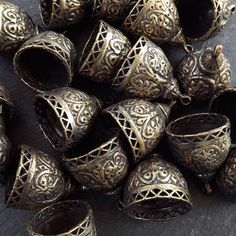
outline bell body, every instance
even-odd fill
[[[134,162],[138,162],[145,156],[154,150],[164,133],[165,128],[169,115],[170,111],[170,107],[166,105],[162,104],[153,104],[147,101],[140,99],[127,99],[109,107],[103,111],[111,116],[122,131],[126,138],[132,151],[133,157]]]
[[[35,102],[35,109],[39,124],[44,134],[53,146],[55,148],[58,150],[64,151],[75,146],[89,131],[91,128],[95,118],[99,111],[100,107],[100,103],[96,98],[78,90],[67,87],[57,89],[37,95]]]
[[[68,194],[68,191],[70,191],[70,183],[67,178],[62,171],[58,161],[54,158],[34,148],[23,145],[19,150],[20,159],[15,178],[10,179],[6,192],[6,207],[13,207],[30,210],[37,209],[50,204],[59,200]]]
[[[206,101],[212,98],[213,95],[222,90],[226,89],[229,85],[231,81],[231,70],[230,63],[223,53],[221,45],[217,45],[214,49],[211,48],[203,49],[189,53],[186,55],[180,64],[178,72],[179,77],[179,81],[186,94],[196,101]]]
[[[1,1],[0,4],[0,22],[1,20],[0,29],[0,52],[5,53],[11,53],[14,51],[23,43],[37,32],[37,28],[36,27],[29,16],[18,6],[9,2],[5,1]]]
[[[81,21],[84,16],[85,16],[87,7],[89,1],[83,0],[58,0],[60,1],[54,0],[41,0],[39,1],[40,7],[41,18],[44,25],[48,28],[65,28],[65,27],[73,25]]]
[[[74,200],[69,200],[67,201],[63,201],[55,203],[49,206],[44,208],[35,214],[30,222],[28,223],[27,228],[29,236],[45,236],[49,235],[60,236],[95,236],[97,235],[96,231],[96,227],[94,221],[93,211],[88,203]]]
[[[118,136],[116,135],[106,142],[96,148],[85,154],[77,157],[72,158],[68,157],[64,158],[64,161],[68,169],[77,181],[85,187],[91,190],[97,190],[106,192],[110,192],[116,190],[121,185],[125,178],[127,174],[129,165],[127,156],[122,146]]]
[[[134,34],[141,35],[145,36],[154,42],[158,44],[163,43],[177,43],[182,45],[186,44],[183,36],[179,21],[179,15],[177,9],[173,0],[138,0],[123,23],[123,27]]]
[[[210,113],[199,113],[180,118],[169,124],[166,130],[167,135],[170,147],[174,156],[179,163],[190,170],[203,182],[208,184],[212,179],[216,171],[224,162],[228,154],[231,145],[230,130],[230,123],[227,117],[218,114]]]
[[[175,100],[183,97],[179,90],[179,87],[177,81],[173,76],[173,69],[169,61],[160,47],[159,47],[146,38],[145,37],[141,37],[129,53],[113,81],[113,87],[124,94],[127,97],[137,97],[152,100],[161,97],[166,99]]]
[[[94,81],[99,82],[109,82],[112,80],[118,69],[117,69],[128,53],[131,48],[131,44],[125,35],[120,31],[111,26],[103,21],[99,21],[96,26],[87,43],[80,59],[79,72],[82,75],[88,77]]]
[[[189,193],[187,184],[184,178],[180,172],[175,166],[156,155],[153,155],[146,160],[140,163],[131,173],[127,179],[124,188],[124,193],[122,205],[123,205],[123,211],[130,216],[137,219],[146,220],[170,220],[186,213],[191,210],[192,206],[191,198]]]

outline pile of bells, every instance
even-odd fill
[[[54,148],[64,153],[61,158],[50,156],[32,147],[21,145],[14,157],[10,159],[12,149],[6,134],[5,124],[13,115],[13,105],[6,90],[1,86],[0,93],[0,175],[2,183],[8,182],[6,193],[6,206],[39,211],[28,224],[29,235],[96,235],[92,208],[86,202],[75,200],[68,200],[71,193],[86,190],[99,191],[118,200],[120,209],[133,218],[152,220],[169,220],[191,211],[192,203],[187,184],[181,172],[171,163],[166,160],[166,155],[157,154],[158,144],[166,139],[176,162],[194,173],[204,185],[207,191],[211,192],[211,184],[216,175],[218,187],[227,198],[236,201],[236,150],[230,150],[232,142],[236,142],[236,110],[232,109],[236,94],[236,88],[230,88],[231,74],[230,63],[224,54],[222,45],[195,51],[191,43],[195,41],[206,40],[221,30],[236,9],[228,0],[96,0],[39,0],[42,21],[47,31],[40,29],[20,7],[5,1],[0,2],[0,52],[13,56],[14,69],[18,77],[27,85],[39,93],[35,97],[35,111],[41,129]],[[80,56],[71,40],[59,32],[69,31],[71,26],[81,23],[91,14],[96,25]],[[159,45],[165,43],[181,45],[186,54],[180,63],[176,79],[170,62]],[[113,92],[111,96],[95,97],[93,92],[80,90],[70,87],[72,80],[77,80],[79,74],[83,84],[90,80],[98,87],[103,86]],[[178,106],[191,104],[199,106],[209,105],[209,113],[197,113],[185,116],[170,122],[170,113]],[[9,176],[9,165],[11,159],[19,161],[14,175]]]

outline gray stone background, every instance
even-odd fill
[[[209,196],[204,195],[195,181],[191,176],[187,178],[194,205],[193,210],[188,214],[173,221],[160,223],[158,222],[142,222],[133,220],[117,210],[114,202],[110,199],[101,195],[92,193],[86,196],[80,196],[86,199],[92,204],[95,214],[96,223],[99,236],[141,236],[145,235],[152,236],[206,236],[210,235],[219,236],[232,236],[236,235],[236,203],[232,203],[225,200],[217,191],[213,194]],[[49,144],[44,138],[37,125],[33,109],[33,103],[34,93],[17,79],[13,71],[11,60],[8,58],[0,57],[0,80],[9,90],[16,107],[16,114],[10,126],[9,135],[15,147],[20,144],[25,144],[32,145],[50,154],[55,154],[55,152]],[[27,235],[25,224],[33,214],[26,211],[4,208],[4,188],[0,188],[0,236],[22,236]],[[198,47],[214,46],[217,42],[224,45],[226,55],[231,59],[233,74],[234,84],[236,84],[234,77],[236,72],[236,49],[235,45],[236,33],[236,16],[234,16],[223,32],[213,39],[202,44],[195,45]],[[29,13],[36,23],[40,24],[37,0],[8,0],[11,2],[16,3],[22,7]],[[174,64],[180,60],[182,56],[182,50],[173,47],[167,49],[167,55]],[[78,31],[82,35],[86,33],[83,29],[92,27],[83,24],[83,26],[78,26]],[[83,47],[83,43],[78,40],[77,44]]]

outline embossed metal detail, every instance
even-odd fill
[[[146,160],[140,163],[133,171],[128,178],[125,184],[123,201],[122,203],[124,212],[133,218],[149,220],[167,220],[175,218],[180,215],[184,214],[191,210],[192,206],[187,184],[184,178],[180,172],[175,166],[161,158],[157,155],[153,155]]]
[[[0,4],[0,36],[0,51],[3,52],[7,53],[12,51],[16,49],[29,38],[36,33],[37,30],[36,27],[29,16],[25,13],[26,12],[16,5],[5,1],[1,1]]]
[[[67,194],[66,189],[67,191],[68,184],[66,179],[56,159],[42,152],[30,147],[23,145],[19,149],[20,155],[19,165],[15,177],[9,181],[8,187],[6,191],[6,207],[13,207],[25,209],[38,209],[44,206],[52,203],[57,201]]]
[[[85,210],[87,212],[86,213],[85,217],[74,226],[66,232],[54,233],[53,234],[53,235],[64,236],[95,236],[97,235],[94,220],[93,212],[90,206],[85,202],[70,200],[71,201],[66,201],[55,203],[43,209],[36,213],[28,225],[27,229],[29,233],[30,236],[41,236],[46,235],[39,232],[38,233],[41,224],[45,224],[46,221],[50,221],[50,220],[55,222],[55,217],[62,212],[67,213],[73,213],[74,216],[80,215],[80,212]],[[63,222],[58,222],[58,228],[60,227],[59,225]]]
[[[74,69],[76,57],[76,51],[74,46],[72,42],[62,34],[57,33],[52,31],[46,31],[35,36],[26,41],[21,47],[16,54],[13,61],[15,71],[20,79],[27,85],[32,88],[39,91],[50,90],[61,86],[55,80],[55,84],[47,84],[37,80],[29,71],[28,67],[22,63],[22,57],[28,53],[34,50],[41,51],[42,53],[46,53],[52,55],[60,61],[59,65],[63,65],[65,69],[66,73],[66,77],[64,79],[63,85],[66,86],[70,84],[72,80],[74,73]],[[38,58],[33,58],[36,60]]]
[[[214,49],[210,48],[204,49],[187,54],[181,62],[179,68],[179,81],[185,91],[188,95],[196,100],[202,101],[209,100],[213,95],[222,90],[226,89],[229,85],[231,81],[231,72],[230,63],[223,53],[223,48],[221,45],[217,45]]]
[[[177,99],[185,97],[180,93],[179,88],[177,81],[173,76],[173,69],[169,61],[160,47],[157,46],[145,37],[141,37],[129,53],[113,81],[113,87],[119,91],[123,92],[124,95],[128,97],[136,97],[148,99],[155,99],[159,97],[170,99]]]
[[[131,45],[128,39],[118,30],[112,27],[103,21],[99,21],[96,26],[85,47],[80,60],[79,73],[85,76],[89,77],[93,80],[99,82],[109,82],[117,71],[117,69],[128,53],[131,48]]]
[[[171,43],[175,43],[186,44],[184,37],[182,34],[182,30],[179,23],[179,17],[177,9],[173,0],[138,0],[136,4],[131,11],[128,16],[125,20],[123,24],[124,28],[136,34],[145,36],[150,39],[156,43],[165,43],[167,42]]]
[[[231,145],[230,130],[230,123],[227,117],[218,114],[210,113],[198,113],[200,114],[195,114],[184,117],[170,123],[166,130],[171,150],[177,161],[184,166],[192,171],[204,182],[209,183],[217,170],[225,160],[228,154]]]
[[[65,87],[48,92],[43,94],[37,95],[35,103],[35,108],[39,123],[42,130],[45,135],[49,140],[54,147],[59,150],[65,150],[74,146],[82,137],[86,135],[88,131],[91,127],[95,118],[98,113],[100,107],[98,101],[94,96],[90,96],[85,93],[75,89]],[[47,110],[51,108],[51,114],[54,114],[54,119],[50,119]]]
[[[89,189],[94,190],[112,191],[119,187],[122,182],[126,176],[128,169],[129,163],[125,152],[120,143],[118,136],[116,135],[108,141],[99,146],[85,155],[73,158],[68,157],[64,159],[64,161],[69,170],[78,182]]]
[[[151,152],[156,146],[160,140],[164,132],[166,122],[168,118],[169,112],[170,107],[160,104],[153,104],[147,101],[140,99],[128,99],[105,109],[104,112],[110,115],[116,122],[119,126],[126,137],[132,150],[134,162],[140,161],[143,157]]]
[[[87,0],[40,0],[40,8],[41,18],[43,23],[46,27],[53,28],[57,28],[69,26],[77,23],[81,21],[81,20],[84,16],[85,15],[88,2]]]

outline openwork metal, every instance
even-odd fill
[[[189,98],[181,94],[177,81],[173,76],[173,69],[169,61],[160,47],[159,47],[146,38],[142,36],[136,43],[132,49],[129,53],[117,74],[113,81],[113,87],[128,97],[136,97],[148,99],[155,99],[159,97],[172,100],[173,99],[181,99],[187,103],[189,103]]]
[[[94,97],[75,89],[67,87],[62,88],[58,89],[52,91],[37,95],[35,102],[35,109],[39,124],[44,134],[48,139],[53,146],[57,149],[63,151],[72,147],[77,144],[79,140],[87,134],[93,123],[93,122],[99,111],[100,107],[99,101]]]
[[[170,123],[166,130],[171,150],[177,161],[188,169],[192,170],[199,179],[206,183],[210,182],[216,171],[220,167],[227,157],[231,145],[230,130],[230,123],[228,118],[220,114],[208,113],[199,113],[180,118]]]
[[[127,99],[129,100],[122,101],[116,104],[105,109],[104,112],[110,115],[114,120],[120,128],[125,136],[130,145],[134,160],[134,162],[139,162],[143,157],[151,152],[156,146],[160,140],[164,132],[166,123],[168,119],[170,111],[170,107],[166,105],[162,104],[153,104],[147,101],[140,99]]]
[[[64,201],[53,204],[47,207],[36,213],[32,219],[29,223],[27,229],[30,236],[44,236],[48,235],[63,236],[95,236],[97,235],[94,221],[93,212],[89,204],[88,203],[74,200]],[[74,225],[68,223],[68,219],[65,217],[70,217]]]
[[[89,1],[85,0],[39,0],[41,18],[44,25],[45,26],[49,28],[63,28],[67,26],[73,25],[81,21],[81,20],[85,15],[87,7]]]
[[[87,43],[80,59],[79,72],[81,74],[88,77],[97,82],[110,82],[113,77],[116,73],[119,66],[126,56],[131,48],[131,45],[128,39],[118,30],[109,25],[103,21],[99,21],[96,26]]]
[[[59,200],[68,194],[70,190],[70,183],[64,175],[57,160],[54,158],[34,148],[24,145],[20,147],[18,155],[20,155],[15,157],[19,159],[19,164],[17,169],[16,174],[9,182],[6,191],[6,207],[13,207],[31,210],[38,209],[42,207],[50,204]]]
[[[191,210],[192,204],[186,181],[178,169],[172,164],[167,162],[157,155],[153,155],[146,160],[142,162],[135,168],[126,181],[124,189],[124,195],[122,205],[124,212],[133,218],[144,220],[169,220],[185,214]]]
[[[129,165],[127,156],[122,146],[118,135],[113,135],[108,141],[97,147],[93,150],[83,155],[73,158],[68,157],[64,159],[64,161],[69,170],[77,181],[85,187],[91,190],[99,190],[107,192],[110,192],[117,189],[122,183],[127,174]]]
[[[1,1],[0,4],[0,17],[1,21],[0,28],[0,52],[9,53],[10,53],[15,50],[23,43],[37,32],[37,28],[34,24],[31,19],[26,13],[26,12],[16,5],[6,1]]]
[[[220,45],[216,45],[214,49],[210,48],[203,49],[196,51],[187,54],[181,62],[179,68],[179,81],[185,91],[185,93],[197,101],[205,101],[211,99],[213,95],[222,90],[226,89],[229,85],[231,81],[231,72],[230,63],[223,53],[223,47]]]
[[[154,42],[159,44],[168,42],[169,43],[176,43],[186,45],[186,44],[179,22],[179,17],[177,9],[173,0],[138,0],[126,19],[123,24],[124,28],[130,31],[135,34],[145,36]]]
[[[74,46],[72,42],[62,34],[56,33],[52,31],[46,31],[35,36],[31,38],[23,44],[16,54],[13,61],[14,65],[14,69],[18,76],[24,83],[33,89],[39,91],[50,90],[55,88],[69,85],[72,81],[74,73],[74,69],[76,57],[76,51]]]

